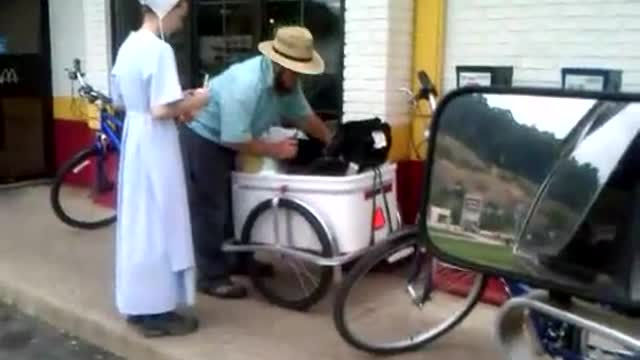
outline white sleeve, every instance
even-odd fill
[[[118,80],[116,75],[112,73],[111,75],[110,84],[111,96],[113,103],[116,107],[124,107],[124,103]]]
[[[169,104],[183,98],[183,94],[179,79],[175,57],[173,50],[169,44],[164,43],[158,53],[155,63],[151,66],[150,83],[150,106],[152,107]]]

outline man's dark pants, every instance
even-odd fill
[[[235,159],[235,152],[212,141],[198,134],[183,124],[180,128],[180,140],[185,171],[192,230],[196,261],[200,282],[208,282],[227,279],[230,274],[230,257],[221,250],[223,242],[233,236],[233,230],[231,200],[231,174],[234,169]]]

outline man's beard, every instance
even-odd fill
[[[274,78],[274,89],[277,94],[282,95],[286,95],[292,92],[293,91],[293,87],[289,88],[285,85],[281,78],[280,73],[281,72],[277,72]]]

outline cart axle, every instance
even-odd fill
[[[250,244],[243,244],[236,240],[231,240],[224,243],[222,249],[226,252],[244,252],[267,251],[291,256],[321,266],[329,266],[333,267],[345,264],[371,250],[371,247],[366,247],[360,250],[350,253],[331,257],[327,257],[313,254],[308,251],[294,249],[287,247],[271,244],[258,244],[254,243]]]

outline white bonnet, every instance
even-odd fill
[[[153,10],[160,20],[162,20],[177,4],[180,0],[139,0],[140,4],[148,6],[149,8]]]

